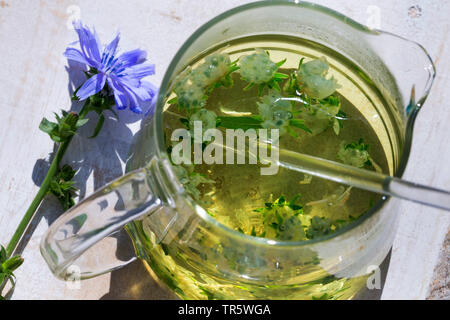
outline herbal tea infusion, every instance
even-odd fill
[[[270,144],[277,145],[280,150],[291,150],[371,170],[389,172],[392,168],[392,154],[384,142],[387,134],[374,112],[383,102],[376,90],[352,69],[352,64],[329,49],[301,39],[281,36],[256,36],[237,40],[221,47],[214,48],[194,61],[176,77],[163,111],[167,151],[171,157],[174,170],[185,190],[206,212],[222,225],[249,236],[281,241],[306,241],[328,236],[360,217],[380,199],[376,194],[307,175],[281,167],[272,174],[264,175],[261,170],[272,166],[277,159],[270,157],[277,148],[270,148]],[[311,264],[299,274],[273,280],[267,275],[267,282],[274,284],[269,294],[266,286],[249,283],[233,284],[201,271],[189,256],[194,252],[202,257],[203,268],[210,265],[212,272],[226,273],[233,272],[244,273],[240,259],[248,259],[248,252],[230,243],[209,240],[205,237],[197,239],[202,247],[188,252],[163,244],[151,246],[147,253],[153,271],[180,296],[186,298],[351,298],[365,283],[365,276],[350,278],[332,276],[319,266],[320,258],[310,252]],[[248,264],[273,265],[275,257],[268,255],[254,257]],[[261,140],[269,144],[266,155],[260,156]],[[236,138],[244,142],[245,152],[234,144]],[[144,219],[141,232],[150,232]],[[294,265],[282,265],[278,268],[288,268]],[[315,280],[308,284],[308,278]]]
[[[378,199],[377,195],[282,168],[278,168],[269,175],[260,170],[267,166],[273,166],[277,160],[277,148],[292,150],[346,163],[355,166],[380,171],[386,166],[386,160],[376,134],[354,105],[336,90],[342,87],[324,55],[314,58],[290,52],[283,57],[283,50],[257,47],[235,54],[229,54],[225,48],[209,55],[201,61],[183,71],[177,78],[174,85],[174,97],[169,99],[165,112],[165,125],[168,149],[179,177],[188,193],[206,209],[208,213],[224,225],[249,235],[274,239],[298,241],[312,239],[329,234],[361,215]],[[256,148],[260,151],[268,147],[256,142],[263,140],[278,147],[258,154]]]

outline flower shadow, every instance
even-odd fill
[[[89,138],[93,135],[99,116],[94,112],[89,112],[87,116],[89,120],[87,124],[80,128],[73,138],[67,151],[60,165],[69,164],[76,172],[74,179],[75,187],[79,189],[78,194],[78,202],[94,191],[122,175],[124,171],[124,166],[129,156],[130,147],[134,134],[128,125],[140,122],[145,115],[137,114],[128,110],[118,111],[119,119],[110,111],[104,111],[105,121],[102,129],[96,138]],[[22,253],[30,238],[39,223],[44,218],[49,226],[64,212],[63,208],[53,196],[47,196],[41,204],[35,216],[27,230],[16,251],[17,255]],[[66,69],[68,80],[68,92],[71,98],[73,93],[86,79],[84,74],[85,68],[82,64],[70,61]],[[37,186],[41,185],[49,168],[57,149],[56,143],[52,151],[47,158],[37,160],[33,168],[32,179]],[[70,111],[79,112],[83,106],[83,102],[71,101]]]
[[[124,267],[111,272],[110,285],[109,292],[100,298],[102,300],[160,300],[175,300],[179,299],[168,287],[158,281],[155,275],[147,270],[149,267],[138,259]],[[117,244],[116,257],[125,262],[129,257],[130,251],[134,252],[130,237],[123,231],[116,234]],[[151,118],[147,117],[141,121],[140,128],[133,137],[132,145],[136,144],[140,145],[144,139],[148,136],[148,125]],[[142,163],[142,157],[148,158],[148,154],[153,152],[149,149],[145,150],[140,150],[139,154],[129,154],[127,164],[135,162]],[[132,164],[130,168],[135,168]]]

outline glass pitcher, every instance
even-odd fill
[[[385,110],[361,110],[367,119],[377,114],[385,132],[382,144],[388,158],[389,174],[401,177],[406,166],[410,150],[414,120],[428,94],[435,75],[434,66],[426,51],[418,44],[388,33],[369,29],[330,9],[306,2],[262,1],[241,6],[225,12],[199,28],[184,44],[173,59],[163,79],[154,116],[146,118],[132,148],[126,175],[100,189],[64,214],[51,225],[41,244],[41,252],[53,273],[61,279],[73,279],[75,273],[81,278],[89,278],[121,267],[125,262],[110,263],[104,261],[101,240],[125,226],[133,242],[136,254],[162,282],[181,298],[190,299],[309,299],[313,298],[350,299],[363,287],[376,266],[382,262],[392,246],[398,220],[397,199],[384,197],[359,219],[334,233],[317,239],[297,242],[279,241],[249,236],[223,226],[187,195],[173,172],[165,147],[162,128],[163,108],[176,75],[199,56],[213,46],[251,35],[287,35],[304,39],[331,49],[354,63],[354,72],[377,88],[380,98],[385,100]]]

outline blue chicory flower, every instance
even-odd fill
[[[75,21],[74,27],[79,39],[80,50],[73,48],[67,48],[64,54],[69,60],[75,61],[86,65],[96,70],[96,73],[85,82],[79,89],[75,95],[82,101],[93,95],[99,92],[107,85],[114,95],[116,106],[119,110],[127,108],[137,113],[143,112],[140,106],[141,102],[152,101],[158,89],[148,81],[143,81],[142,78],[155,74],[155,68],[154,64],[145,63],[147,56],[145,51],[137,49],[122,53],[121,55],[117,56],[117,48],[120,38],[119,32],[111,42],[102,49],[102,47],[95,29],[92,31],[87,27],[82,25],[81,21]]]

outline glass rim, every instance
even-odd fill
[[[273,0],[271,1],[259,1],[253,2],[232,8],[216,16],[198,28],[183,44],[179,49],[166,70],[159,90],[153,122],[155,126],[157,143],[156,148],[156,153],[159,158],[167,156],[165,149],[165,143],[161,133],[163,128],[162,121],[162,109],[164,105],[166,97],[166,92],[169,87],[170,81],[180,59],[190,46],[207,30],[214,25],[237,13],[262,7],[279,6],[291,6],[315,10],[328,15],[339,20],[343,23],[349,25],[362,32],[374,35],[387,34],[409,42],[413,42],[420,46],[429,58],[429,53],[419,44],[415,42],[385,31],[371,29],[340,13],[334,10],[324,6],[304,1],[292,0]],[[331,234],[308,240],[296,241],[283,241],[257,237],[247,235],[226,226],[222,224],[212,217],[192,200],[196,209],[196,214],[206,223],[215,227],[222,232],[229,236],[257,245],[265,245],[271,247],[303,247],[321,243],[334,239],[358,227],[371,217],[380,211],[392,197],[384,196],[366,212],[362,214],[359,218]],[[394,176],[398,177],[402,176],[406,167],[409,157],[411,147],[412,133],[415,117],[419,109],[416,109],[407,119],[406,131],[404,144],[398,166],[394,172]],[[430,57],[431,64],[433,67],[433,74],[424,94],[416,104],[423,104],[431,88],[435,73],[434,65]]]

